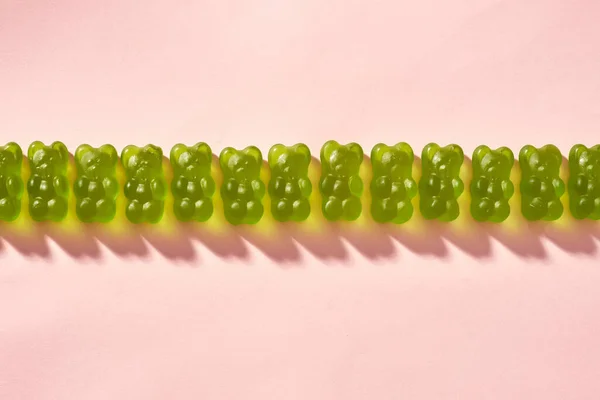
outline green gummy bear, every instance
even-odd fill
[[[29,213],[34,221],[61,221],[66,217],[68,210],[69,183],[67,176],[67,170],[69,159],[69,152],[64,144],[57,141],[48,146],[39,141],[35,141],[29,146],[28,157],[30,164],[30,176],[27,183],[27,189],[29,200]]]
[[[290,221],[303,221],[307,219],[311,211],[309,200],[312,190],[312,185],[308,177],[308,170],[311,159],[311,152],[305,144],[298,144],[287,147],[281,144],[276,144],[269,150],[268,161],[271,172],[271,178],[268,189],[271,200],[271,211],[274,219],[281,222]]]
[[[413,213],[412,199],[417,195],[417,186],[412,174],[414,155],[412,148],[407,143],[401,142],[392,147],[381,143],[374,146],[371,152],[371,159],[373,174],[370,188],[372,196],[371,213],[374,220],[381,223],[390,222],[397,224],[405,223],[412,217]]]
[[[164,203],[167,193],[167,187],[163,169],[163,153],[160,147],[150,144],[143,147],[139,147],[132,145],[127,146],[122,150],[121,157],[126,176],[126,181],[124,189],[124,193],[127,200],[126,207],[126,217],[133,223],[158,223],[162,218],[164,211]]]
[[[183,144],[177,144],[171,149],[170,160],[173,170],[173,179],[171,187],[174,198],[173,210],[176,217],[179,221],[192,221],[205,222],[213,215],[213,202],[212,198],[215,192],[215,182],[211,175],[212,150],[206,143],[200,142],[192,146],[187,146]]]
[[[261,151],[256,146],[250,146],[242,150],[237,150],[228,146],[221,152],[219,160],[223,175],[223,183],[220,190],[224,208],[224,213],[228,222],[234,225],[245,224],[254,224],[260,221],[264,212],[262,201],[265,194],[265,186],[259,177],[263,160]]]
[[[560,200],[565,191],[565,185],[559,175],[562,162],[562,156],[558,148],[553,145],[548,145],[538,148],[527,144],[520,150],[519,159],[522,175],[520,185],[522,214],[528,221],[536,221],[541,220],[552,221],[561,217],[563,212],[563,206]]]
[[[116,215],[116,200],[119,190],[119,186],[116,176],[116,168],[118,160],[118,153],[112,145],[108,144],[95,148],[84,143],[76,149],[74,157],[77,173],[77,177],[73,187],[73,191],[76,198],[76,214],[81,222],[99,222],[103,223],[110,222]]]
[[[460,170],[464,160],[464,153],[460,146],[453,144],[442,147],[434,143],[430,143],[422,150],[422,175],[419,182],[420,208],[422,216],[428,220],[437,219],[441,221],[448,222],[456,219],[461,214],[457,200],[464,190],[464,185],[460,177]]]
[[[21,175],[23,154],[20,146],[14,142],[10,142],[4,146],[0,146],[0,220],[7,221],[14,221],[20,215],[21,207],[21,200],[24,189],[23,181]]]
[[[363,150],[359,144],[353,143],[342,145],[331,139],[324,144],[321,150],[320,157],[322,168],[322,174],[319,185],[322,198],[322,209],[324,217],[328,220],[333,221],[343,220],[350,221],[358,219],[362,211],[362,206],[360,198],[363,192],[363,182],[359,174],[360,167],[363,161]]]
[[[474,219],[481,222],[488,221],[497,223],[506,220],[510,213],[509,199],[514,195],[514,186],[510,179],[511,170],[514,164],[514,154],[508,147],[501,147],[495,150],[490,149],[488,146],[483,145],[476,148],[473,153],[472,162],[472,166],[473,176],[470,187],[471,195],[471,214]]]
[[[600,144],[589,148],[580,144],[578,144],[572,147],[569,156],[569,165],[570,175],[568,183],[569,201],[571,213],[575,219],[583,219],[588,218],[594,220],[600,220]]]

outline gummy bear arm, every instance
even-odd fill
[[[513,196],[514,192],[514,184],[509,180],[504,180],[502,183],[503,194],[505,199],[508,200]]]
[[[102,180],[102,184],[105,191],[108,197],[114,197],[118,194],[119,186],[117,181],[116,178],[110,177],[106,177]]]
[[[312,184],[309,179],[302,177],[298,179],[298,184],[300,188],[301,192],[304,197],[309,197],[312,192]]]
[[[215,191],[215,185],[214,180],[210,177],[203,177],[201,180],[201,187],[203,191],[206,196],[211,197],[214,195]]]
[[[453,180],[452,178],[452,185],[454,189],[455,198],[456,197],[457,197],[463,193],[464,189],[464,184],[462,180],[458,178],[454,178]]]
[[[351,176],[348,181],[348,183],[351,193],[359,198],[362,194],[363,190],[363,184],[362,179],[358,176],[354,175],[356,176]]]
[[[256,179],[251,182],[252,188],[256,197],[259,198],[263,198],[265,194],[265,187],[264,183],[260,180]]]
[[[164,200],[166,196],[166,185],[164,179],[160,178],[154,178],[151,182],[151,191],[154,199],[159,200]]]
[[[418,191],[416,182],[411,178],[407,178],[404,182],[405,188],[407,192],[409,198],[412,198],[416,196],[417,192]]]
[[[560,197],[564,194],[565,190],[565,186],[563,181],[559,178],[554,178],[552,182],[553,186],[554,186],[556,195],[559,197]]]
[[[69,185],[68,187],[68,182],[66,176],[60,175],[58,175],[53,177],[53,185],[56,192],[62,195],[66,195],[68,193]]]
[[[20,177],[16,175],[10,175],[7,177],[6,184],[6,188],[8,192],[8,194],[12,197],[20,197],[23,191],[23,183]]]

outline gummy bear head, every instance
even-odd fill
[[[472,162],[473,164],[473,169],[482,174],[492,177],[496,177],[500,176],[504,179],[509,179],[511,170],[514,163],[514,154],[508,147],[501,147],[495,150],[490,149],[488,146],[482,145],[475,149]]]
[[[573,146],[570,152],[569,157],[570,170],[573,172],[585,173],[595,177],[600,176],[600,145],[597,145],[590,148],[580,144]]]
[[[162,172],[163,153],[160,147],[149,144],[143,147],[139,147],[131,145],[125,147],[122,152],[121,155],[123,166],[128,177],[135,177],[139,179],[151,179],[160,176]]]
[[[270,148],[268,156],[269,165],[270,165],[273,173],[279,174],[285,177],[292,177],[307,176],[309,165],[311,161],[311,153],[308,147],[303,144],[298,144],[288,147],[281,144],[276,144]]]
[[[401,142],[392,147],[381,143],[373,147],[371,154],[371,159],[374,174],[379,175],[386,175],[396,179],[408,178],[412,176],[412,167],[414,159],[414,154],[412,148],[407,143]]]
[[[67,148],[63,143],[57,141],[48,146],[39,141],[35,141],[30,146],[28,150],[28,156],[31,167],[31,171],[39,175],[47,177],[55,176],[65,174],[67,170],[69,155]]]
[[[237,180],[252,180],[257,179],[260,175],[262,160],[262,154],[258,148],[254,146],[249,146],[242,150],[237,150],[230,147],[224,148],[219,157],[221,167],[225,174],[231,176]]]
[[[195,179],[204,176],[210,175],[212,158],[212,149],[205,143],[201,142],[191,146],[187,146],[183,144],[178,144],[173,147],[170,153],[170,158],[171,164],[176,174],[184,176],[189,179]]]
[[[79,174],[86,176],[89,178],[100,178],[114,176],[118,159],[118,155],[116,150],[113,146],[108,144],[95,148],[86,144],[79,146],[75,153],[75,162]]]
[[[341,177],[348,177],[359,174],[358,173],[364,157],[362,147],[356,143],[350,143],[346,145],[340,145],[337,141],[330,140],[323,145],[321,152],[321,161],[323,169],[325,169],[334,174]]]
[[[0,170],[18,174],[20,170],[22,164],[22,160],[23,156],[21,147],[17,143],[11,142],[4,146],[0,146]]]
[[[424,147],[422,154],[422,162],[424,170],[428,170],[443,178],[451,178],[459,175],[462,164],[464,160],[464,154],[461,147],[453,144],[442,147],[434,143],[431,143]]]
[[[558,148],[553,145],[547,145],[539,148],[529,145],[522,147],[519,156],[519,160],[522,171],[527,174],[533,174],[539,177],[547,178],[551,178],[558,176],[562,162],[562,156]]]

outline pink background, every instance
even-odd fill
[[[597,226],[568,222],[550,227],[518,225],[518,234],[470,224],[465,230],[429,225],[418,234],[391,228],[334,229],[320,234],[301,234],[292,229],[278,227],[277,239],[246,229],[230,229],[217,234],[207,228],[181,228],[165,235],[146,230],[126,234],[126,240],[108,233],[61,235],[44,226],[19,235],[0,224],[0,399],[597,399],[600,388],[600,274]],[[470,0],[448,1],[265,0],[29,1],[0,0],[0,141],[17,140],[24,148],[33,140],[63,140],[72,151],[81,143],[116,145],[155,143],[168,150],[175,142],[207,141],[217,154],[224,146],[258,145],[265,154],[273,143],[306,142],[316,155],[323,140],[359,141],[367,151],[377,142],[409,141],[418,152],[429,141],[460,143],[469,155],[477,144],[508,145],[516,151],[524,144],[556,143],[566,154],[573,143],[600,143],[600,2],[592,0]]]

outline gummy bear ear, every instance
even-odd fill
[[[408,143],[404,142],[399,142],[401,143],[397,143],[394,147],[395,148],[399,151],[406,154],[408,157],[410,163],[414,162],[414,153],[412,148]]]
[[[569,159],[571,162],[575,162],[577,163],[580,157],[584,152],[588,151],[588,149],[585,145],[581,144],[575,144],[571,149],[569,153]]]
[[[10,142],[4,147],[6,151],[7,151],[12,154],[15,160],[18,164],[21,164],[23,156],[22,150],[20,146],[16,143],[14,142]]]
[[[176,166],[178,163],[179,158],[186,150],[187,152],[187,146],[181,143],[178,143],[171,148],[170,155],[170,162],[172,166]]]
[[[37,152],[44,149],[46,146],[40,141],[35,141],[30,144],[30,145],[28,149],[28,159],[32,161],[34,157]]]
[[[424,166],[430,163],[434,156],[440,151],[440,147],[438,144],[434,143],[430,143],[424,147],[422,151],[422,155],[421,160],[423,166]]]
[[[118,155],[116,150],[115,147],[109,144],[105,144],[105,145],[100,146],[99,150],[103,153],[107,154],[109,157],[110,161],[113,166],[115,166],[118,160]]]
[[[162,162],[163,152],[161,147],[150,144],[147,144],[143,149],[143,151],[153,156]]]
[[[68,163],[69,155],[69,153],[67,147],[61,142],[57,141],[52,143],[51,147],[57,151],[59,155],[59,156],[63,162]]]
[[[132,145],[128,145],[122,150],[121,155],[122,165],[123,163],[124,168],[128,168],[130,159],[134,156],[138,154],[140,150],[139,147]]]
[[[243,150],[243,153],[255,159],[256,163],[260,166],[262,163],[262,154],[258,148],[254,146],[249,146]]]
[[[270,149],[268,153],[268,161],[269,165],[273,165],[277,164],[279,157],[287,151],[287,147],[282,144],[274,144]]]
[[[322,146],[320,154],[321,161],[322,163],[330,161],[329,160],[332,152],[339,148],[341,146],[340,145],[337,141],[333,140],[329,140]]]
[[[544,146],[548,154],[554,158],[559,168],[562,163],[562,155],[559,149],[554,145],[548,145]]]
[[[204,142],[200,142],[195,145],[192,147],[196,148],[197,153],[202,156],[202,157],[206,163],[207,161],[210,165],[210,163],[212,159],[212,150],[208,144]]]
[[[359,144],[352,142],[345,146],[348,148],[351,153],[355,154],[360,162],[362,162],[364,155],[363,149],[362,148]]]
[[[510,148],[506,147],[501,147],[496,150],[496,151],[502,155],[508,160],[510,168],[511,166],[511,169],[514,163],[514,154],[512,150]]]
[[[489,154],[491,150],[488,146],[484,145],[480,145],[474,150],[472,158],[472,163],[474,167],[479,166],[484,157]]]
[[[530,165],[530,160],[533,156],[538,154],[538,151],[534,146],[530,145],[526,145],[520,150],[519,155],[519,163],[522,169],[523,169]],[[536,163],[537,165],[537,160]]]
[[[458,162],[462,163],[464,159],[464,153],[462,149],[459,145],[453,144],[451,144],[445,147],[456,156]]]
[[[221,152],[219,158],[219,162],[222,170],[226,170],[228,166],[229,159],[238,152],[234,148],[230,147],[225,147]]]
[[[302,155],[307,163],[310,163],[312,156],[310,150],[306,145],[302,143],[297,144],[293,146],[294,149],[297,153]]]

